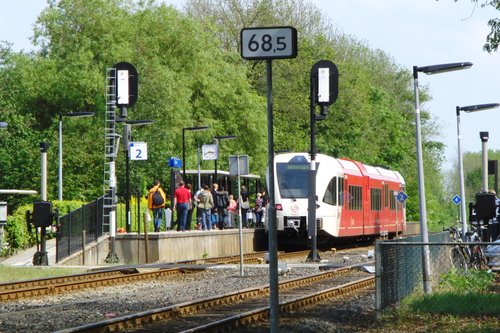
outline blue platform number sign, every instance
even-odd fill
[[[287,26],[275,27],[245,28],[241,30],[241,54],[242,58],[250,60],[281,59],[288,58],[295,58],[297,55],[297,31],[294,27]]]
[[[174,168],[181,168],[182,166],[182,160],[178,158],[174,157],[171,157],[169,160],[169,167]]]
[[[403,203],[408,199],[408,195],[405,192],[401,191],[396,195],[396,199],[400,202]]]
[[[130,142],[129,144],[130,160],[147,160],[147,143],[143,142]]]
[[[459,195],[455,195],[452,199],[452,201],[456,204],[454,205],[459,205],[461,201],[461,197]]]

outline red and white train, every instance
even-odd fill
[[[322,241],[330,241],[340,238],[373,238],[380,235],[387,235],[391,236],[403,232],[406,228],[405,205],[396,199],[396,195],[405,189],[405,181],[399,172],[390,170],[380,167],[369,166],[359,162],[342,158],[338,159],[318,153],[315,160],[317,173],[316,182],[317,210],[316,209],[318,243]],[[278,236],[307,237],[308,195],[308,176],[310,168],[310,157],[308,153],[286,153],[275,155],[275,201]]]

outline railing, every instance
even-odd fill
[[[84,242],[83,235],[85,229],[85,245],[95,241],[103,234],[103,196],[96,200],[81,207],[63,216],[59,217],[58,223],[58,230],[56,238],[56,263],[83,249]]]

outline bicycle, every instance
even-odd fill
[[[479,270],[487,267],[487,260],[485,255],[481,246],[477,244],[468,244],[470,243],[479,242],[481,239],[478,233],[478,229],[472,225],[471,230],[466,233],[466,243],[463,242],[461,230],[455,226],[443,229],[449,231],[453,241],[464,245],[458,245],[458,244],[451,249],[451,257],[452,265],[458,270],[474,269]]]
[[[484,253],[482,246],[476,244],[472,244],[467,247],[468,254],[469,258],[468,263],[470,268],[478,269],[479,270],[487,267],[487,259]],[[468,243],[479,242],[482,240],[480,235],[476,226],[472,225],[471,230],[466,233],[466,239]]]
[[[457,244],[451,248],[450,253],[450,259],[453,267],[459,272],[467,272],[468,268],[468,261],[466,257],[467,254],[464,251],[464,247]],[[451,237],[454,242],[460,243],[462,242],[461,233],[459,229],[455,226],[450,227],[442,229],[445,231],[449,231]]]

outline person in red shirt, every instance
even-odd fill
[[[185,231],[187,228],[186,224],[187,220],[188,210],[191,203],[191,193],[185,186],[184,181],[180,181],[179,186],[174,193],[174,206],[176,207],[178,223],[179,223],[179,231]]]

